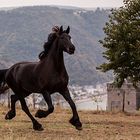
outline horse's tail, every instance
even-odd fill
[[[9,89],[8,85],[6,83],[5,79],[6,71],[7,73],[8,69],[3,69],[1,70],[0,71],[0,94],[6,93],[4,92],[8,89]]]

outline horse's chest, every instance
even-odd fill
[[[55,78],[53,81],[52,79],[51,85],[57,87],[58,86],[62,86],[67,85],[68,81],[67,78],[63,77],[59,77]]]
[[[47,86],[47,90],[48,89],[51,91],[55,92],[60,91],[67,87],[68,83],[68,79],[65,77],[58,77],[54,79],[52,78],[49,82]]]

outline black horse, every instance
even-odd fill
[[[46,101],[48,106],[48,110],[46,111],[42,110],[38,110],[35,115],[35,117],[42,118],[47,116],[51,113],[53,112],[54,108],[51,98],[51,94],[58,92],[63,96],[68,103],[69,103],[73,113],[73,117],[71,118],[69,122],[76,127],[76,129],[80,130],[82,129],[82,125],[81,123],[74,103],[70,96],[70,94],[67,86],[68,84],[68,79],[69,79],[64,63],[63,52],[66,52],[70,54],[74,54],[75,48],[71,41],[71,36],[69,35],[70,29],[68,26],[67,30],[63,30],[63,28],[61,25],[60,31],[57,35],[56,39],[54,41],[49,52],[48,56],[38,62],[22,62],[15,64],[11,67],[9,69],[1,70],[0,73],[0,82],[4,81],[4,84],[1,84],[1,89],[5,87],[5,89],[8,89],[4,86],[5,82],[13,91],[15,95],[11,95],[11,110],[6,114],[5,119],[11,119],[15,117],[16,115],[15,104],[17,100],[19,100],[21,104],[22,108],[23,111],[29,116],[32,121],[33,125],[33,129],[38,130],[43,130],[43,128],[41,124],[31,115],[27,106],[24,98],[31,94],[32,93],[41,93]]]

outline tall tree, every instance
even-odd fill
[[[101,64],[98,68],[104,72],[111,70],[113,70],[115,78],[114,79],[114,83],[120,87],[123,83],[125,78],[130,78],[134,85],[136,85],[140,79],[140,0],[124,0],[124,6],[119,8],[120,9],[115,9],[111,10],[111,14],[109,16],[109,20],[106,24],[104,28],[105,37],[102,41],[101,39],[100,42],[105,49],[105,52],[103,52],[103,56],[107,59],[107,62]]]

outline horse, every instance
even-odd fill
[[[8,69],[2,71],[1,69],[0,73],[3,73],[0,76],[0,81],[4,81],[4,84],[0,84],[3,88],[6,83],[10,89],[11,88],[15,95],[11,95],[11,107],[5,117],[6,120],[10,120],[16,116],[16,112],[15,105],[18,100],[20,101],[22,110],[26,113],[31,120],[33,125],[33,129],[39,131],[43,130],[43,128],[41,124],[33,117],[28,108],[26,103],[25,98],[26,97],[33,93],[37,93],[42,94],[48,106],[48,110],[40,110],[40,109],[36,112],[35,117],[42,118],[46,117],[54,111],[54,106],[52,102],[51,95],[52,94],[56,92],[60,93],[69,104],[72,110],[73,115],[71,119],[69,121],[76,129],[81,130],[82,130],[82,124],[79,117],[75,104],[72,99],[69,92],[68,85],[69,77],[65,67],[64,61],[64,57],[63,52],[65,52],[71,55],[75,53],[75,47],[71,41],[71,36],[69,35],[70,29],[69,25],[66,30],[63,30],[63,26],[61,26],[56,38],[53,43],[49,52],[48,55],[41,60],[37,62],[20,62],[15,64]]]

